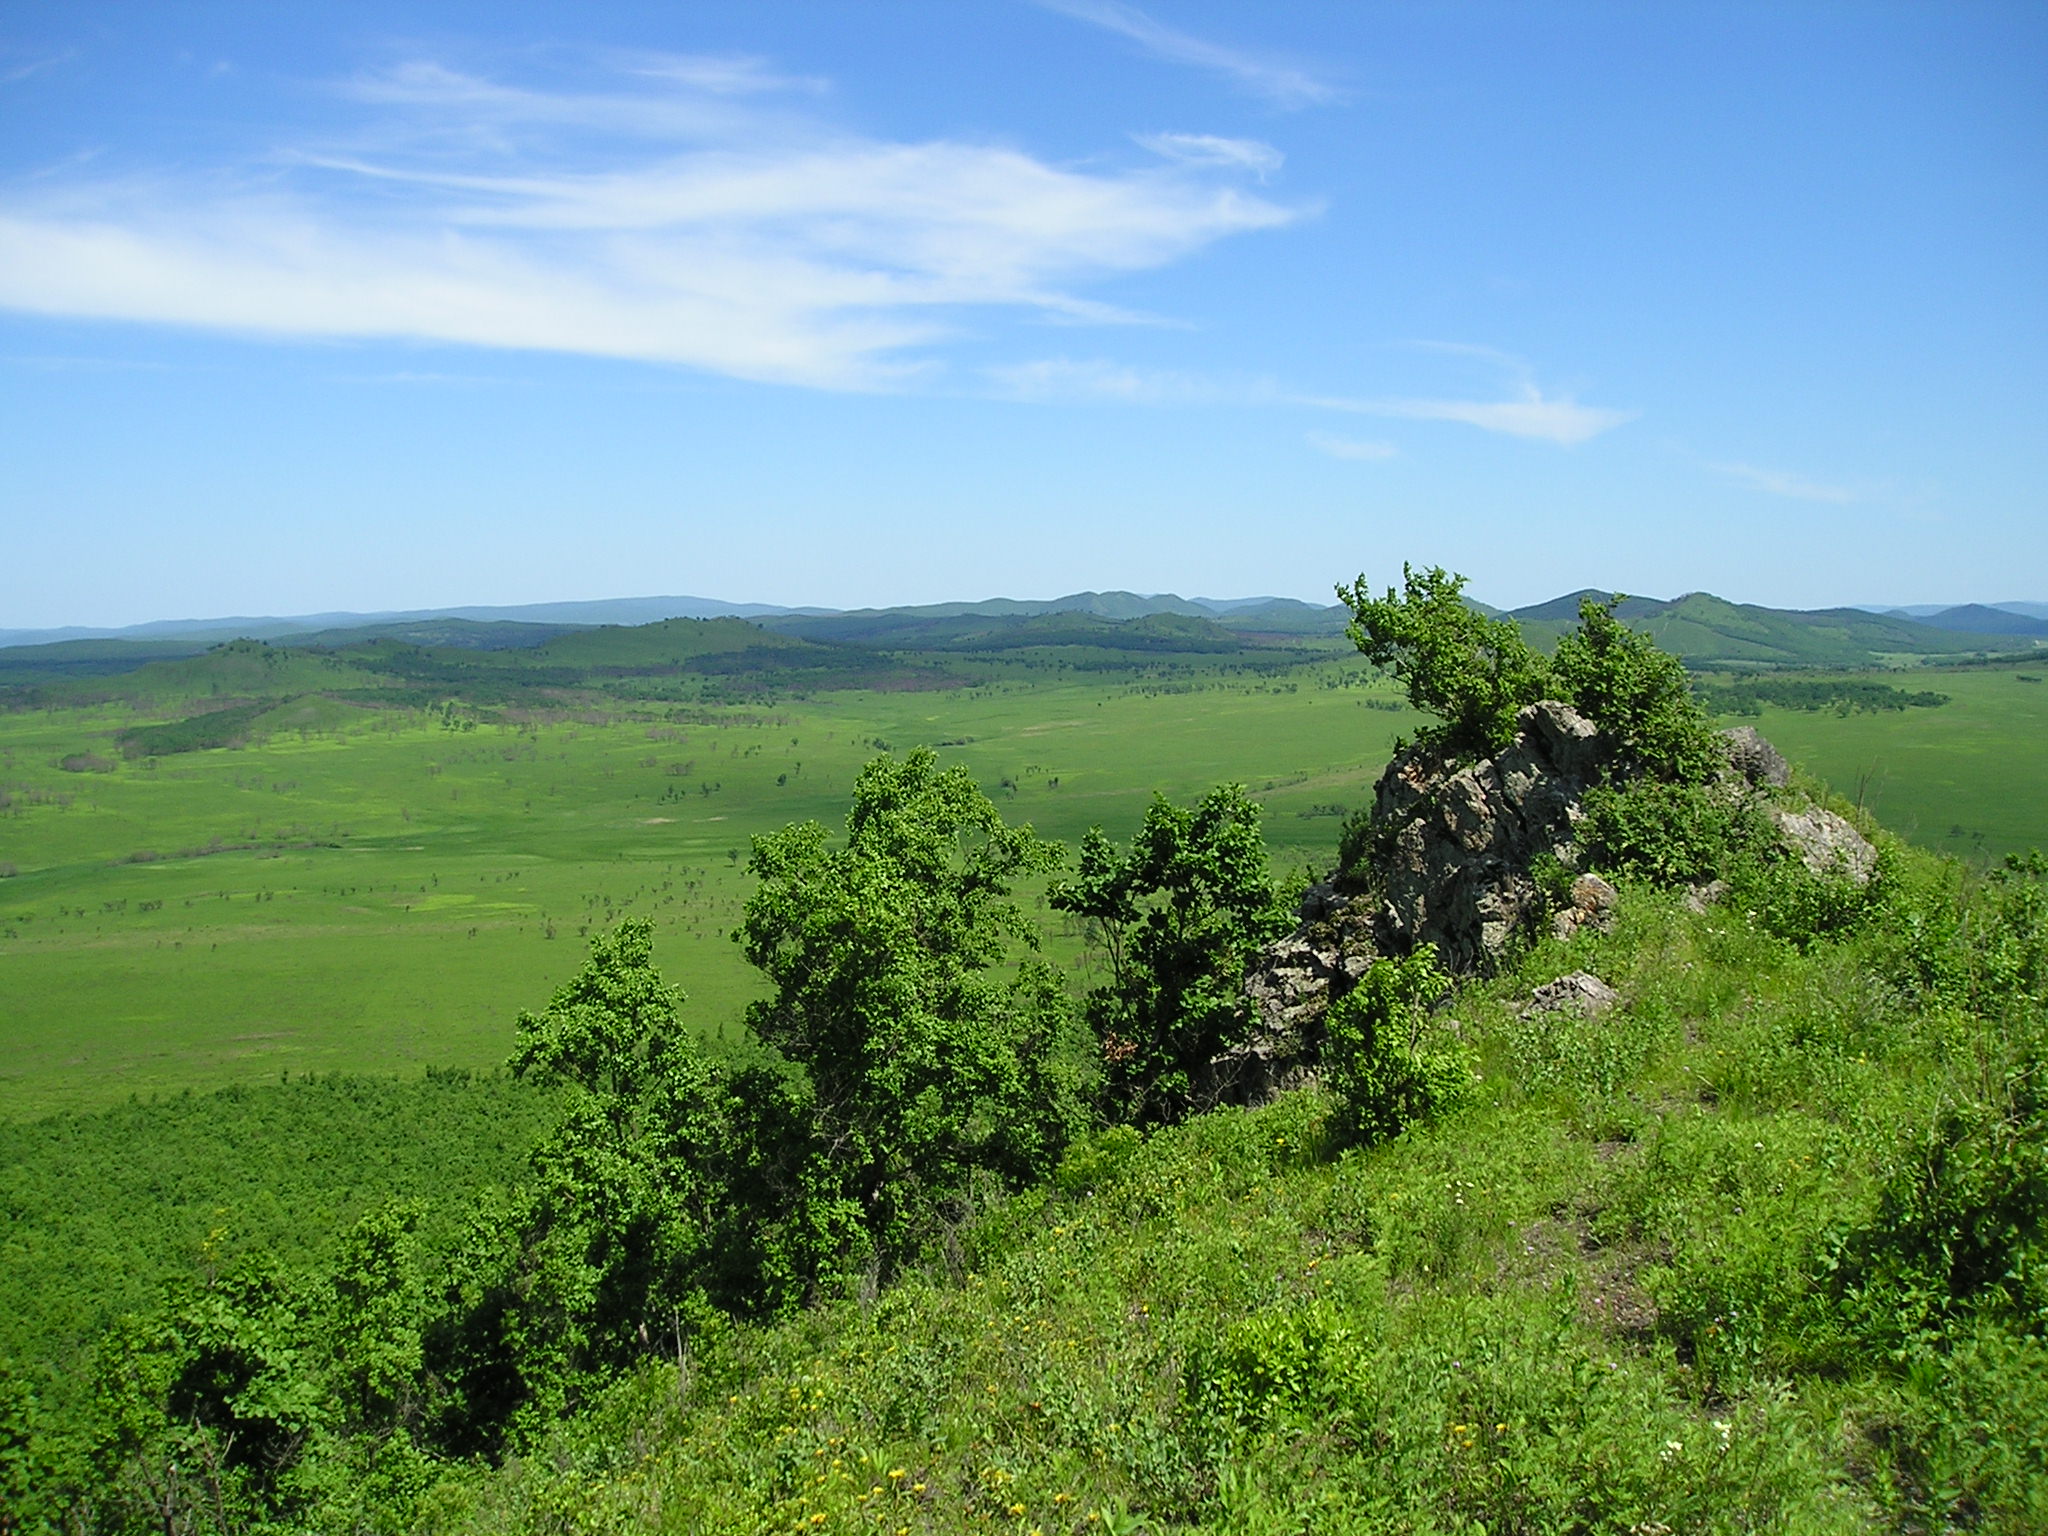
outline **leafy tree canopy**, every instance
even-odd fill
[[[915,1247],[934,1220],[960,1204],[978,1174],[1013,1185],[1046,1173],[1079,1122],[1079,1063],[1070,1036],[1071,1013],[1048,969],[1028,959],[1036,934],[1009,896],[1012,881],[1052,869],[1061,853],[1026,827],[1009,827],[963,767],[940,768],[931,750],[871,761],[858,779],[841,847],[814,821],[755,838],[748,869],[760,879],[737,936],[775,992],[748,1008],[748,1028],[802,1069],[809,1101],[803,1146],[786,1150],[782,1182],[804,1190],[789,1221],[790,1265],[819,1279],[885,1270]]]
[[[1156,795],[1129,850],[1119,850],[1098,827],[1089,831],[1081,849],[1077,879],[1053,887],[1053,907],[1088,919],[1109,960],[1110,980],[1090,993],[1086,1012],[1102,1048],[1111,1116],[1142,1122],[1178,1119],[1195,1106],[1200,1069],[1241,1036],[1246,1014],[1241,988],[1250,951],[1285,929],[1289,914],[1268,879],[1258,808],[1239,785],[1224,785],[1185,808]]]
[[[1373,597],[1362,574],[1351,586],[1338,585],[1336,594],[1354,613],[1347,635],[1372,664],[1390,670],[1404,685],[1410,704],[1444,722],[1429,733],[1429,738],[1453,754],[1485,754],[1511,741],[1517,710],[1543,696],[1549,671],[1541,655],[1530,649],[1513,619],[1482,616],[1462,598],[1465,578],[1434,566],[1418,571],[1404,563],[1403,590]]]
[[[1620,741],[1624,769],[1679,783],[1700,783],[1710,777],[1724,760],[1717,748],[1711,724],[1694,695],[1680,660],[1661,650],[1647,634],[1629,628],[1614,613],[1624,597],[1617,593],[1608,603],[1581,599],[1578,628],[1560,639],[1553,661],[1554,677],[1564,698]]]

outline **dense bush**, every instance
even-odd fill
[[[1442,722],[1425,734],[1457,755],[1481,755],[1510,742],[1518,709],[1544,695],[1548,671],[1542,657],[1530,649],[1513,619],[1485,617],[1463,600],[1465,578],[1432,566],[1419,572],[1404,564],[1403,590],[1373,597],[1363,575],[1336,594],[1353,612],[1348,635],[1369,662],[1389,670],[1404,684],[1410,704]]]
[[[1647,635],[1627,627],[1614,615],[1620,596],[1604,604],[1585,597],[1580,603],[1578,628],[1561,638],[1553,658],[1552,675],[1562,697],[1613,737],[1619,748],[1618,773],[1624,777],[1648,776],[1676,784],[1699,784],[1709,779],[1725,764],[1710,722],[1695,699],[1679,659],[1659,649]]]
[[[1433,1119],[1466,1103],[1472,1091],[1472,1067],[1462,1050],[1427,1039],[1427,1008],[1449,994],[1452,979],[1438,966],[1433,947],[1424,944],[1407,958],[1375,960],[1354,988],[1329,1008],[1323,1057],[1326,1079],[1337,1101],[1336,1123],[1341,1136],[1365,1146],[1397,1136],[1411,1124]]]
[[[1764,856],[1776,843],[1776,834],[1756,804],[1748,797],[1712,785],[1684,784],[1648,777],[1594,785],[1583,797],[1584,818],[1576,831],[1586,859],[1593,867],[1666,885],[1704,881],[1724,876],[1737,861]]]
[[[1242,989],[1246,962],[1252,951],[1284,930],[1292,916],[1270,881],[1257,807],[1239,786],[1226,784],[1185,809],[1156,795],[1129,850],[1120,850],[1096,827],[1081,845],[1077,876],[1052,887],[1051,906],[1084,919],[1108,960],[1109,978],[1089,993],[1084,1008],[1100,1047],[1103,1075],[1101,1102],[1109,1118],[1143,1124],[1176,1120],[1200,1105],[1202,1069],[1242,1035],[1248,1017]]]

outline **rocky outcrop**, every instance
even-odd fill
[[[1245,1041],[1216,1057],[1211,1064],[1217,1097],[1253,1103],[1302,1081],[1320,1054],[1326,1010],[1362,976],[1379,952],[1367,910],[1326,881],[1310,887],[1302,900],[1296,931],[1258,951],[1248,968],[1244,988],[1252,1026]]]
[[[1620,994],[1597,976],[1582,970],[1572,972],[1535,988],[1520,1010],[1524,1017],[1547,1013],[1567,1012],[1594,1019],[1610,1010],[1620,1001]]]
[[[1568,940],[1582,929],[1590,927],[1603,932],[1612,926],[1613,912],[1619,901],[1619,894],[1609,882],[1594,874],[1581,874],[1574,879],[1569,887],[1566,904],[1551,915],[1552,934],[1561,941]]]
[[[1422,749],[1411,749],[1391,764],[1376,790],[1375,819],[1391,833],[1380,869],[1381,901],[1375,920],[1382,949],[1395,953],[1432,943],[1447,968],[1457,973],[1489,970],[1515,933],[1546,907],[1531,872],[1539,855],[1548,854],[1568,868],[1575,860],[1574,831],[1583,794],[1613,755],[1613,743],[1588,720],[1563,703],[1544,701],[1522,709],[1513,741],[1495,757],[1446,773],[1446,765]]]
[[[1749,785],[1759,788],[1784,788],[1790,784],[1790,765],[1781,753],[1752,726],[1740,726],[1721,732],[1721,740],[1732,770]]]
[[[1771,806],[1767,813],[1787,847],[1817,876],[1845,878],[1857,886],[1867,885],[1877,870],[1876,849],[1844,818],[1817,805],[1809,804],[1796,808]]]
[[[1608,925],[1619,896],[1611,884],[1590,872],[1573,876],[1561,905],[1539,888],[1535,871],[1546,854],[1567,872],[1578,865],[1577,827],[1584,793],[1608,774],[1618,755],[1614,740],[1566,704],[1544,700],[1521,710],[1512,742],[1493,757],[1463,766],[1428,746],[1410,746],[1393,759],[1375,786],[1371,878],[1366,891],[1347,890],[1334,881],[1310,887],[1294,932],[1259,951],[1247,972],[1248,1036],[1211,1063],[1214,1097],[1256,1102],[1311,1075],[1322,1044],[1324,1015],[1380,955],[1404,955],[1428,942],[1454,974],[1492,971],[1517,933],[1545,917],[1557,938]],[[1750,726],[1722,733],[1729,764],[1721,792],[1756,798],[1792,852],[1816,873],[1866,883],[1876,869],[1876,851],[1846,820],[1812,803],[1782,804],[1791,774],[1784,758]],[[1615,1004],[1614,992],[1582,971],[1542,987],[1527,1005],[1531,1014],[1567,1009],[1594,1017]],[[1688,901],[1702,911],[1727,889],[1719,879],[1690,889]]]

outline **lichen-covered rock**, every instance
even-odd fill
[[[1722,731],[1721,741],[1732,769],[1754,788],[1783,788],[1790,784],[1790,766],[1781,753],[1752,726],[1741,726]]]
[[[1608,1011],[1620,1001],[1620,994],[1600,978],[1587,971],[1575,971],[1536,988],[1520,1010],[1525,1016],[1556,1012],[1572,1012],[1588,1018],[1595,1018]]]
[[[1381,908],[1376,915],[1379,947],[1398,954],[1431,942],[1447,968],[1455,972],[1489,971],[1518,929],[1539,914],[1543,901],[1529,870],[1542,853],[1571,864],[1581,797],[1613,755],[1612,742],[1589,721],[1563,703],[1544,701],[1521,710],[1514,740],[1493,758],[1447,773],[1448,764],[1429,752],[1410,749],[1391,764],[1376,788],[1375,819],[1392,830],[1380,877]]]
[[[1378,955],[1369,915],[1358,901],[1338,890],[1332,881],[1310,887],[1302,899],[1297,930],[1259,950],[1248,964],[1244,989],[1250,1018],[1247,1038],[1211,1061],[1212,1096],[1239,1102],[1257,1102],[1300,1081],[1321,1050],[1324,1017],[1331,1003],[1346,993]]]
[[[1845,878],[1857,886],[1866,886],[1876,873],[1877,857],[1875,848],[1844,818],[1815,804],[1794,809],[1773,805],[1768,814],[1787,846],[1815,875]]]

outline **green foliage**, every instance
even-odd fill
[[[1389,670],[1404,684],[1410,704],[1443,722],[1431,732],[1451,753],[1479,755],[1506,745],[1512,739],[1516,712],[1543,696],[1548,673],[1542,656],[1530,649],[1513,619],[1484,617],[1462,599],[1465,578],[1432,566],[1419,572],[1404,564],[1403,590],[1373,597],[1362,574],[1350,587],[1338,586],[1337,595],[1354,613],[1347,634],[1370,663]]]
[[[1677,784],[1704,784],[1724,763],[1708,718],[1693,697],[1685,671],[1677,658],[1662,651],[1648,635],[1632,629],[1614,615],[1623,598],[1617,595],[1604,605],[1588,597],[1580,601],[1578,628],[1561,639],[1552,660],[1552,676],[1564,698],[1616,739],[1619,745],[1618,771],[1624,778],[1645,775]]]
[[[1130,1124],[1115,1124],[1076,1139],[1067,1149],[1054,1173],[1053,1184],[1062,1194],[1072,1197],[1084,1196],[1109,1183],[1124,1169],[1143,1143],[1142,1134]]]
[[[81,1418],[94,1345],[124,1315],[152,1309],[165,1289],[202,1272],[223,1273],[265,1253],[293,1271],[323,1270],[335,1263],[346,1235],[365,1215],[394,1200],[417,1212],[416,1239],[430,1256],[452,1249],[477,1190],[513,1181],[558,1109],[553,1094],[505,1076],[439,1072],[411,1081],[336,1076],[136,1102],[90,1115],[61,1115],[26,1124],[0,1122],[0,1211],[5,1211],[5,1263],[0,1265],[0,1354],[32,1385],[45,1422],[58,1428]]]
[[[1701,681],[1693,686],[1702,707],[1712,714],[1758,717],[1765,706],[1808,713],[1826,711],[1845,716],[1852,713],[1899,712],[1909,708],[1937,708],[1950,703],[1950,695],[1928,690],[1907,691],[1886,683],[1862,679],[1823,679],[1753,676],[1722,682]]]
[[[125,755],[132,757],[153,757],[239,746],[248,741],[257,719],[289,699],[261,699],[201,713],[185,719],[161,725],[134,727],[120,732],[117,739]]]
[[[1759,857],[1776,843],[1775,833],[1759,809],[1747,798],[1713,785],[1685,784],[1654,778],[1638,778],[1631,781],[1594,785],[1583,797],[1584,818],[1576,831],[1588,862],[1594,867],[1668,886],[1723,877],[1738,861]]]
[[[1438,964],[1433,946],[1423,945],[1408,957],[1375,960],[1354,988],[1328,1010],[1323,1058],[1326,1077],[1338,1103],[1337,1123],[1341,1134],[1354,1143],[1370,1145],[1398,1136],[1410,1125],[1429,1121],[1463,1106],[1472,1094],[1472,1067],[1463,1050],[1427,1040],[1427,1009],[1450,990],[1451,980]]]
[[[619,1369],[703,1313],[717,1237],[732,1215],[726,1201],[733,1107],[724,1078],[706,1063],[677,1017],[683,999],[652,964],[652,923],[629,918],[593,940],[589,960],[540,1014],[521,1015],[514,1071],[560,1085],[566,1097],[563,1117],[532,1155],[532,1179],[511,1222],[483,1223],[468,1315],[450,1320],[450,1361],[442,1370],[466,1400],[455,1421],[487,1445],[506,1427],[544,1422],[576,1397],[585,1376]]]
[[[843,846],[834,849],[823,826],[806,822],[755,839],[748,867],[760,880],[738,932],[745,953],[775,990],[747,1010],[748,1029],[799,1068],[804,1080],[802,1139],[781,1151],[783,1184],[802,1190],[784,1230],[789,1249],[779,1266],[806,1296],[894,1268],[935,1236],[940,1222],[964,1210],[978,1175],[1011,1187],[1046,1175],[1080,1122],[1081,1062],[1071,1035],[1071,1011],[1050,972],[1037,963],[1005,964],[1015,947],[1035,947],[1035,934],[1009,896],[1012,881],[1050,870],[1060,853],[1025,827],[1009,827],[963,767],[941,769],[929,749],[873,760],[857,780]]]
[[[1083,840],[1076,879],[1054,885],[1049,898],[1053,908],[1083,918],[1108,959],[1109,979],[1089,993],[1085,1009],[1102,1051],[1105,1111],[1113,1119],[1149,1124],[1178,1119],[1200,1105],[1203,1070],[1214,1056],[1240,1039],[1247,1017],[1241,986],[1249,954],[1285,929],[1289,911],[1268,876],[1259,809],[1238,784],[1215,788],[1192,807],[1181,807],[1156,794],[1129,849],[1121,851],[1096,827]]]

